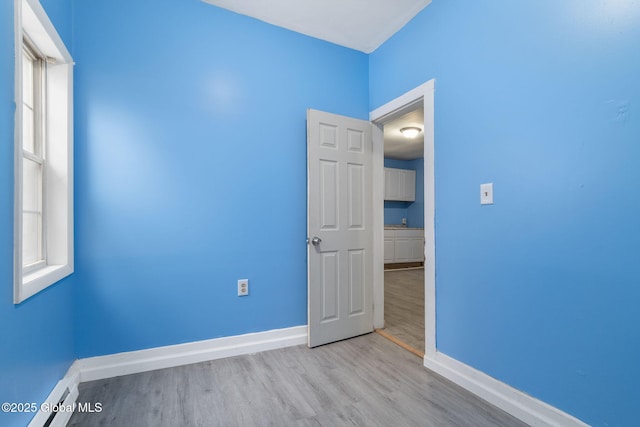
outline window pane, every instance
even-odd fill
[[[34,124],[34,113],[26,104],[23,108],[23,149],[34,154],[35,154]]]
[[[33,108],[34,104],[33,99],[33,86],[34,82],[33,71],[33,63],[31,58],[27,55],[23,53],[23,102]]]
[[[23,213],[23,234],[22,238],[23,250],[23,266],[28,265],[41,260],[41,215],[34,213]]]
[[[23,158],[23,210],[28,211],[36,211],[41,212],[42,176],[42,166],[39,164],[27,158]]]

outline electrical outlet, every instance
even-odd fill
[[[249,283],[248,279],[241,279],[237,281],[238,287],[238,296],[247,296],[249,293]]]

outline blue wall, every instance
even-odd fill
[[[634,110],[640,99],[639,74],[640,4],[631,0],[507,2],[435,1],[371,56],[296,34],[192,0],[158,0],[151,8],[143,2],[73,2],[60,0],[42,1],[76,60],[76,274],[16,307],[12,302],[13,128],[13,0],[0,0],[0,231],[1,326],[0,395],[3,401],[42,401],[69,366],[71,359],[296,325],[306,323],[306,152],[305,109],[310,107],[366,119],[369,111],[432,78],[436,78],[436,145],[437,349],[596,426],[630,426],[636,423],[635,403],[640,401],[640,341],[638,337],[640,290],[640,229],[639,122]],[[484,182],[495,182],[495,205],[480,207],[477,187]],[[251,295],[245,299],[236,297],[236,279],[250,278]],[[24,425],[31,416],[0,414],[1,425]]]
[[[436,78],[435,118],[437,344],[438,350],[597,426],[637,426],[637,404],[640,400],[640,342],[638,328],[640,324],[640,251],[640,167],[640,119],[637,112],[640,101],[640,55],[640,2],[628,0],[590,2],[576,1],[501,2],[435,1],[370,57],[370,109],[375,108],[430,79]],[[495,205],[479,205],[479,184],[494,181]],[[412,65],[407,67],[405,57],[412,57]]]
[[[416,228],[424,228],[424,159],[421,158],[407,161],[388,158],[384,158],[384,166],[391,168],[414,170],[416,171],[416,198],[414,202],[384,201],[384,224],[394,225],[401,224],[402,218],[407,218],[407,227]]]
[[[313,108],[364,119],[368,117],[368,55],[294,33],[193,0],[160,0],[152,4],[118,0],[106,2],[75,2],[74,34],[76,69],[76,273],[83,286],[76,287],[77,357],[85,357],[307,324],[306,211],[306,108]],[[250,297],[237,298],[237,279],[250,279]]]
[[[42,402],[65,373],[73,360],[72,295],[72,276],[17,306],[13,306],[13,178],[14,162],[13,149],[14,127],[14,14],[13,0],[0,0],[0,281],[2,285],[0,293],[0,402]],[[69,48],[71,32],[71,4],[66,1],[47,0],[42,3]],[[15,414],[0,412],[0,426],[25,426],[34,413]]]

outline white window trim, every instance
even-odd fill
[[[45,146],[47,162],[44,179],[47,185],[44,210],[47,214],[47,225],[44,229],[47,259],[42,268],[24,273],[22,263],[22,128],[22,108],[15,108],[15,157],[14,174],[15,178],[14,211],[14,303],[18,304],[74,272],[73,222],[73,59],[38,0],[15,0],[15,106],[22,106],[22,62],[23,34],[27,34],[30,40],[47,59],[47,81]]]

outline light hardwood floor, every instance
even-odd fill
[[[424,288],[424,269],[410,269],[408,270],[393,270],[384,272],[384,289],[385,325],[384,332],[390,335],[423,353],[425,348]]]
[[[79,402],[102,403],[103,411],[99,413],[74,413],[68,426],[321,426],[525,426],[521,422],[421,366],[413,355],[377,334],[370,334],[312,349],[300,346],[86,383],[80,385]]]

